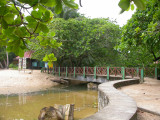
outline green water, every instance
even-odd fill
[[[0,120],[37,120],[38,116],[40,111],[43,107],[54,106],[54,104],[63,104],[61,105],[70,104],[75,104],[74,115],[74,119],[76,120],[87,117],[97,112],[98,108],[97,107],[97,96],[98,92],[95,90],[87,90],[86,85],[75,85],[77,86],[73,86],[65,87],[63,86],[55,88],[51,88],[47,90],[24,94],[14,95],[0,95]]]

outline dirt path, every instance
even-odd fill
[[[4,94],[21,93],[25,93],[29,92],[38,91],[44,89],[54,86],[58,84],[53,82],[49,79],[51,78],[54,79],[58,79],[50,75],[49,75],[45,73],[41,73],[40,70],[36,70],[30,71],[32,70],[26,70],[24,74],[24,71],[12,70],[0,70],[0,94]]]
[[[160,80],[157,80],[149,78],[145,78],[145,82],[143,84],[133,85],[128,86],[120,88],[120,90],[132,97],[136,102],[138,107],[152,112],[160,115]],[[150,113],[139,110],[138,113],[138,119],[141,120],[160,120],[160,116],[151,114]]]

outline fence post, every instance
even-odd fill
[[[155,69],[155,77],[157,80],[157,66]]]
[[[68,67],[66,67],[66,78],[68,75],[68,69],[67,71]]]
[[[109,67],[107,67],[107,80],[109,80]]]
[[[96,79],[96,67],[94,67],[94,79]]]
[[[54,67],[53,65],[53,70],[52,74],[54,75]]]
[[[141,72],[141,83],[145,82],[144,81],[144,71],[142,67]]]
[[[49,75],[49,67],[47,67],[47,72]]]
[[[139,75],[139,67],[137,67],[137,78]]]
[[[60,72],[60,66],[59,69],[59,77],[61,75]]]
[[[125,68],[123,66],[121,69],[122,79],[125,79]]]
[[[85,79],[85,67],[83,67],[83,76]]]
[[[74,69],[74,79],[76,77],[75,74],[75,66]]]

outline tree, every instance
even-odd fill
[[[48,36],[47,34],[49,31],[47,24],[52,20],[53,16],[52,12],[47,8],[50,7],[55,7],[55,13],[60,14],[62,10],[62,6],[63,4],[71,8],[76,9],[78,8],[78,5],[74,3],[74,0],[1,0],[0,3],[0,28],[1,26],[0,34],[0,38],[1,46],[7,46],[7,51],[11,52],[11,51],[15,53],[16,55],[23,56],[26,49],[29,49],[29,44],[31,39],[35,41],[35,42],[39,41],[37,42],[43,41],[39,39],[44,39],[53,38],[50,33]],[[132,2],[129,0],[121,0],[119,4],[119,5],[122,9],[122,12],[128,9],[130,5],[133,9],[133,5],[129,4]],[[143,0],[133,0],[134,3],[138,8],[143,9],[145,5],[144,4]],[[28,12],[29,16],[25,16],[24,11]],[[41,38],[36,39],[38,38],[36,37],[40,35],[41,35]],[[46,44],[47,48],[48,44]],[[50,47],[52,46],[50,43]]]
[[[118,52],[112,48],[116,45],[117,38],[118,40],[120,36],[120,30],[119,26],[114,24],[115,23],[109,20],[110,19],[99,18],[95,19],[91,19],[83,17],[78,17],[80,18],[70,19],[66,20],[58,18],[54,19],[52,24],[50,26],[51,31],[55,31],[56,34],[54,38],[58,41],[63,43],[60,49],[56,50],[54,53],[58,60],[57,59],[57,64],[63,66],[81,66],[86,65],[90,66],[101,65],[106,65],[106,63],[111,65],[116,64],[118,55]]]
[[[74,3],[74,0],[69,0],[71,1],[65,0],[1,0],[0,3],[0,28],[1,26],[0,34],[0,38],[1,46],[7,46],[7,50],[10,52],[14,52],[16,55],[23,56],[26,49],[28,49],[28,43],[29,45],[31,39],[35,41],[36,42],[41,42],[43,41],[39,39],[44,39],[44,40],[53,38],[52,34],[50,33],[47,24],[52,20],[53,16],[52,12],[47,8],[50,7],[55,7],[55,13],[59,14],[62,10],[62,4],[64,4],[69,7],[72,8],[77,9],[78,5]],[[25,16],[25,12],[28,12],[29,16]],[[41,36],[38,39],[37,36]],[[48,46],[47,44],[44,46]]]
[[[73,9],[64,5],[62,5],[62,9],[63,8],[61,13],[60,14],[56,14],[55,11],[55,7],[50,8],[52,7],[48,8],[54,13],[54,18],[65,18],[63,19],[68,20],[70,18],[76,18],[82,16],[82,14],[81,16],[79,12],[78,14],[78,9]]]
[[[137,57],[142,61],[148,65],[160,59],[160,53],[159,55],[160,49],[160,28],[159,30],[160,22],[159,24],[160,16],[160,4],[158,0],[151,0],[147,2],[146,10],[137,10],[136,12],[128,22],[123,28],[122,35],[122,39],[121,39],[119,48],[120,48],[125,51],[126,50],[129,52],[141,53],[141,55],[139,56],[135,56],[134,60],[135,59],[137,59]],[[146,58],[148,59],[143,59]]]
[[[149,0],[120,0],[119,4],[118,4],[121,9],[121,12],[119,13],[123,13],[124,11],[128,11],[129,9],[134,10],[134,5],[136,5],[138,9],[143,10],[145,9],[145,2]]]

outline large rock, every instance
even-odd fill
[[[97,89],[98,87],[98,85],[94,83],[88,83],[87,86],[88,89]]]
[[[46,107],[42,108],[38,117],[38,120],[73,120],[74,118],[74,104],[68,104],[64,105],[55,105],[54,107],[50,106],[51,107]]]

